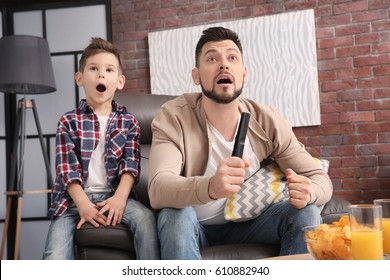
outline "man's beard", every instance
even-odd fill
[[[235,90],[233,94],[234,95],[218,95],[213,86],[212,90],[206,90],[203,86],[201,82],[200,84],[201,88],[204,95],[215,102],[219,104],[229,104],[241,95],[243,89],[243,85],[241,88]]]

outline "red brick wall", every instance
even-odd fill
[[[266,0],[223,0],[211,1],[169,0],[141,1],[112,0],[113,41],[121,50],[123,55],[127,80],[126,91],[133,93],[150,93],[150,85],[147,35],[149,31],[154,31],[251,17],[255,17],[305,9],[314,9],[316,17],[316,30],[322,126],[294,129],[300,141],[305,144],[312,155],[330,160],[331,164],[329,173],[334,185],[334,193],[353,202],[371,202],[373,198],[385,197],[390,198],[390,10],[390,0],[312,0],[290,1]]]

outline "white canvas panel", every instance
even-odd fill
[[[95,5],[93,6],[88,6],[69,8],[47,10],[46,15],[47,33],[47,37],[50,46],[51,52],[56,52],[75,51],[84,49],[89,43],[91,37],[101,37],[105,39],[107,38],[106,25],[106,20],[105,5]]]
[[[243,95],[265,104],[276,106],[293,126],[303,126],[320,125],[319,91],[318,86],[315,30],[314,11],[309,10],[300,11],[240,20],[154,32],[149,33],[149,41],[151,90],[152,94],[164,94],[177,95],[187,92],[200,92],[200,87],[194,85],[191,76],[191,71],[195,63],[195,46],[203,30],[212,26],[223,26],[237,32],[241,40],[244,51],[244,62],[248,68],[248,80],[244,87]]]

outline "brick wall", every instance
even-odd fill
[[[300,141],[305,144],[311,155],[330,160],[331,165],[329,173],[334,185],[334,193],[353,202],[371,202],[373,198],[385,197],[390,198],[390,9],[390,0],[312,0],[290,1],[266,0],[222,0],[212,1],[170,0],[140,1],[112,0],[113,41],[120,49],[123,55],[127,80],[125,91],[132,93],[150,93],[150,85],[147,35],[149,31],[154,31],[251,17],[255,17],[305,9],[314,9],[316,18],[317,51],[322,125],[318,127],[307,127],[294,129]]]

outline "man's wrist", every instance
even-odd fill
[[[217,198],[215,198],[212,194],[211,188],[212,180],[213,179],[212,177],[209,181],[208,188],[208,192],[209,198],[213,200],[217,200]]]

